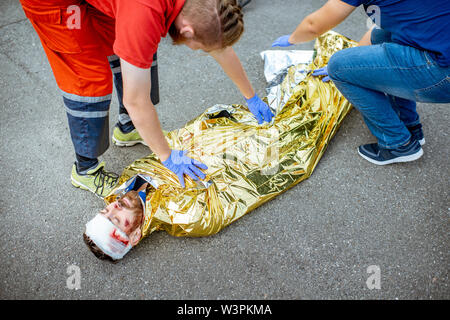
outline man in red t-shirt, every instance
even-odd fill
[[[108,194],[117,183],[117,175],[104,170],[104,162],[99,163],[98,158],[109,146],[108,114],[112,91],[112,68],[120,106],[119,121],[113,133],[113,141],[119,145],[146,144],[157,155],[164,165],[178,176],[180,184],[184,188],[184,174],[196,179],[206,177],[200,169],[208,169],[205,165],[187,156],[184,150],[171,150],[163,134],[154,105],[149,94],[152,88],[151,69],[160,40],[169,33],[175,44],[183,44],[194,50],[202,50],[209,53],[218,62],[246,99],[249,108],[259,123],[270,122],[274,115],[268,106],[256,95],[232,46],[240,37],[243,31],[243,22],[241,9],[236,0],[54,0],[44,2],[37,0],[20,0],[24,11],[40,38],[64,101],[77,160],[73,166],[71,179],[73,185],[93,192],[102,197]]]

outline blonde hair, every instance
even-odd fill
[[[208,48],[217,47],[224,48],[232,45],[238,41],[244,30],[244,25],[242,9],[236,0],[186,0],[181,13],[191,23],[194,30],[194,36],[193,40],[199,41]],[[174,39],[174,43],[182,43],[184,39]]]

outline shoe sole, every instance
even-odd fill
[[[129,141],[123,141],[117,140],[113,135],[112,139],[113,143],[117,146],[122,147],[128,147],[133,146],[140,143],[146,146],[148,146],[145,142],[141,140]]]
[[[406,156],[399,157],[392,159],[384,161],[378,161],[371,158],[361,153],[358,148],[358,154],[365,159],[370,162],[374,164],[382,166],[382,165],[386,165],[394,163],[409,162],[414,161],[418,159],[423,155],[423,151],[422,149],[414,154]]]

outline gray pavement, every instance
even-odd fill
[[[64,106],[38,37],[16,0],[1,0],[0,5],[0,175],[1,179],[0,200],[0,299],[449,299],[449,189],[449,105],[418,104],[427,141],[422,159],[411,163],[381,167],[374,166],[357,155],[357,146],[374,140],[355,109],[348,115],[311,177],[268,203],[255,210],[214,236],[202,238],[176,238],[159,231],[149,236],[116,265],[99,261],[88,250],[81,239],[85,224],[102,206],[102,201],[88,192],[73,188],[70,182],[70,172],[74,157]],[[159,48],[160,103],[157,107],[163,129],[170,130],[180,127],[215,103],[243,103],[242,97],[212,58],[172,44],[165,38]],[[235,48],[257,92],[264,96],[263,63],[259,56],[278,36],[290,33],[305,16],[322,5],[326,1],[254,0],[245,10],[246,32]],[[148,148],[137,146],[124,149],[112,146],[103,157],[109,169],[118,172],[133,161],[148,154]],[[334,30],[357,40],[366,32],[366,17],[361,8]],[[381,289],[368,290],[366,282],[370,275],[366,269],[373,264],[380,267]],[[81,288],[75,291],[67,287],[68,269],[73,264],[81,270]],[[111,132],[118,115],[118,104],[114,99],[110,114]],[[312,49],[312,42],[295,47],[297,49]]]

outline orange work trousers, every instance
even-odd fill
[[[53,0],[49,1],[31,0],[20,0],[24,11],[40,38],[58,86],[63,92],[84,97],[103,97],[112,94],[112,73],[107,57],[115,55],[112,48],[115,37],[115,21],[90,5],[85,1],[79,0]]]

